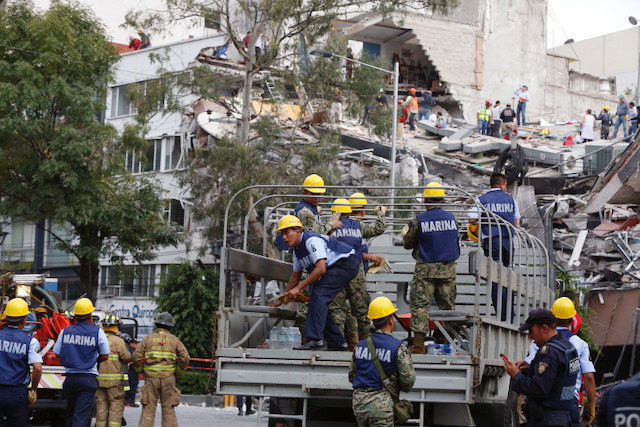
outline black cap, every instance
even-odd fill
[[[535,309],[530,312],[528,317],[524,323],[518,328],[522,332],[528,331],[534,324],[543,325],[543,324],[550,325],[554,325],[558,322],[556,318],[552,312],[546,309]]]

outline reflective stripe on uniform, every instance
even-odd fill
[[[105,421],[98,421],[100,422],[96,422],[95,427],[105,427],[107,426],[107,422]]]
[[[116,354],[109,354],[108,356],[108,360],[115,361],[119,361],[120,359],[118,355]]]
[[[99,374],[97,378],[99,380],[121,380],[122,378],[122,374],[120,373],[112,374],[108,374],[104,373],[106,374]]]
[[[146,370],[157,371],[175,371],[175,366],[173,365],[145,365],[144,369]]]
[[[149,351],[145,353],[145,357],[148,358],[164,358],[172,360],[175,360],[177,356],[176,355],[176,354],[172,352],[156,351]]]
[[[108,424],[109,427],[119,427],[121,426],[121,422],[119,422],[113,421],[115,422],[109,421]],[[97,427],[97,423],[96,426]]]

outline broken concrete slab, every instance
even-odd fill
[[[443,137],[438,143],[438,148],[444,151],[457,151],[461,149],[462,149],[462,141],[458,140],[451,140],[451,139],[447,137]]]
[[[453,128],[439,128],[435,126],[435,123],[427,120],[422,120],[420,121],[416,121],[416,125],[420,128],[434,134],[449,137],[455,133],[459,129]]]

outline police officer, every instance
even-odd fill
[[[529,427],[564,426],[569,427],[571,423],[571,409],[575,404],[574,392],[580,365],[577,352],[574,346],[556,331],[556,319],[551,311],[544,309],[531,310],[525,323],[520,326],[520,332],[528,331],[529,338],[540,348],[525,374],[521,373],[518,365],[510,361],[505,355],[501,355],[504,361],[505,371],[512,377],[511,384],[512,390],[519,394],[525,394],[527,401],[528,413],[527,417]]]
[[[103,329],[107,337],[109,343],[110,353],[107,361],[100,363],[98,377],[97,404],[96,427],[120,427],[124,409],[125,387],[122,382],[126,381],[126,388],[128,391],[128,375],[123,373],[123,364],[126,364],[131,359],[131,355],[127,348],[124,340],[117,335],[121,321],[120,317],[113,315],[107,315],[102,321]]]
[[[142,365],[145,376],[145,383],[141,390],[141,402],[143,407],[139,423],[139,427],[153,427],[157,403],[160,399],[162,411],[162,427],[177,427],[178,424],[174,409],[180,402],[180,392],[176,387],[176,379],[175,375],[176,365],[184,369],[188,364],[190,358],[187,350],[181,341],[169,331],[175,326],[175,321],[169,312],[161,312],[154,319],[156,330],[141,341],[131,358],[134,362]]]
[[[413,219],[405,229],[406,233],[403,238],[405,249],[413,249],[416,262],[410,295],[411,324],[415,335],[413,344],[410,349],[411,353],[418,354],[425,354],[424,342],[428,329],[428,314],[432,298],[435,294],[436,303],[440,309],[449,310],[455,310],[456,290],[456,262],[460,254],[458,231],[455,217],[438,206],[444,201],[445,191],[439,182],[430,182],[422,193],[427,204],[426,210]]]
[[[28,407],[34,405],[37,395],[37,389],[42,372],[42,358],[39,353],[40,347],[38,341],[23,331],[29,310],[26,302],[21,298],[14,298],[8,302],[5,311],[7,326],[0,330],[0,425],[4,425],[20,427],[27,425],[28,415]],[[29,364],[34,368],[30,376],[29,372]]]
[[[393,391],[395,395],[399,396],[399,391],[409,392],[415,382],[416,374],[412,364],[411,356],[405,344],[392,336],[395,324],[394,314],[397,310],[389,299],[385,297],[378,297],[369,304],[368,316],[373,322],[376,331],[369,337],[360,341],[354,351],[350,365],[349,380],[353,385],[353,393],[352,406],[359,427],[370,426],[381,427],[394,425],[393,398],[385,386],[382,378],[369,350],[369,340],[372,340],[375,352]]]
[[[481,195],[478,200],[488,211],[493,213],[515,227],[519,227],[520,214],[518,206],[512,196],[507,193],[507,180],[504,174],[494,173],[490,179],[491,189]],[[511,244],[510,234],[514,230],[503,224],[498,226],[493,220],[493,224],[481,223],[481,237],[484,256],[491,256],[493,260],[497,261],[501,259],[504,266],[510,267],[513,250]],[[507,310],[507,289],[502,286],[501,320],[506,322]],[[492,282],[492,304],[497,313],[498,292],[499,284]],[[473,224],[477,221],[480,215],[475,207],[469,215]],[[512,292],[512,301],[515,302],[515,292]],[[514,313],[512,308],[511,320],[513,321]]]
[[[384,215],[385,211],[381,206],[376,207],[377,218],[374,224],[363,224],[359,220],[351,218],[352,208],[351,200],[356,201],[359,210],[363,213],[363,208],[368,203],[363,193],[354,193],[350,200],[340,198],[335,200],[332,205],[331,210],[339,214],[342,226],[335,229],[332,235],[339,240],[348,244],[356,250],[363,258],[363,262],[360,266],[358,274],[349,284],[345,290],[341,291],[331,303],[329,309],[334,320],[344,334],[346,321],[349,314],[353,315],[357,323],[357,339],[346,338],[352,351],[359,340],[366,338],[369,334],[370,321],[367,317],[367,312],[370,301],[364,277],[369,262],[379,265],[383,262],[383,258],[377,255],[369,254],[367,246],[363,239],[377,236],[383,233],[387,227]]]
[[[557,320],[557,332],[574,346],[578,354],[580,365],[575,387],[575,399],[574,404],[571,408],[572,427],[580,427],[580,410],[578,404],[580,397],[580,393],[583,382],[587,398],[584,409],[583,420],[584,424],[591,424],[595,418],[596,389],[594,372],[595,368],[593,364],[590,360],[590,352],[588,344],[583,340],[572,332],[569,328],[577,312],[574,304],[572,300],[566,297],[562,297],[554,301],[551,310]],[[538,351],[538,347],[533,341],[530,346],[529,353],[525,359],[516,363],[520,369],[526,368],[534,358]]]
[[[287,295],[294,297],[303,289],[312,284],[304,335],[307,342],[296,349],[304,350],[323,349],[325,344],[323,337],[327,342],[327,346],[332,350],[343,350],[347,347],[344,337],[330,315],[328,309],[329,304],[347,285],[357,274],[360,262],[360,258],[352,247],[333,238],[303,230],[302,224],[296,216],[286,215],[280,219],[277,230],[281,235],[285,243],[292,249],[293,271],[285,290]],[[308,275],[305,279],[301,280],[303,270],[307,271]]]
[[[299,202],[294,211],[295,216],[299,218],[305,229],[309,231],[321,234],[327,234],[332,230],[342,224],[337,220],[333,220],[329,223],[323,224],[320,217],[318,205],[321,199],[319,196],[325,193],[326,190],[323,178],[316,174],[313,174],[306,177],[303,183],[304,187],[303,194],[306,196]]]
[[[640,372],[632,377],[606,391],[599,401],[597,418],[599,426],[631,427],[640,425]]]
[[[73,311],[76,323],[63,329],[60,333],[53,349],[54,353],[59,356],[65,369],[66,378],[63,385],[63,394],[67,402],[66,414],[68,426],[77,427],[84,427],[89,424],[98,386],[97,381],[98,370],[96,365],[107,360],[110,353],[109,343],[103,330],[92,323],[91,314],[94,310],[92,302],[87,298],[80,298],[75,304]]]

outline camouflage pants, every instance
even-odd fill
[[[176,379],[175,375],[163,378],[150,377],[146,375],[145,383],[141,390],[141,403],[143,407],[139,423],[139,427],[153,427],[155,418],[157,402],[160,400],[162,417],[162,427],[179,427],[175,413],[174,407],[180,403],[180,392],[175,385]]]
[[[363,339],[369,335],[370,321],[367,316],[370,297],[367,291],[363,267],[360,266],[359,274],[342,290],[330,304],[329,309],[334,321],[338,325],[344,336],[345,330],[345,324],[349,326],[350,332],[355,332],[355,328],[351,327],[350,318],[350,314],[354,317],[357,324],[357,332],[359,339]]]
[[[445,310],[454,310],[456,297],[456,277],[455,272],[456,264],[454,260],[450,262],[440,262],[430,263],[418,262],[415,267],[414,276],[411,283],[410,296],[411,325],[414,332],[420,332],[425,334],[429,331],[428,316],[432,298],[434,297],[439,308]]]
[[[393,401],[389,393],[383,390],[375,391],[367,391],[359,389],[355,389],[353,393],[352,406],[357,422],[358,427],[394,427]]]

